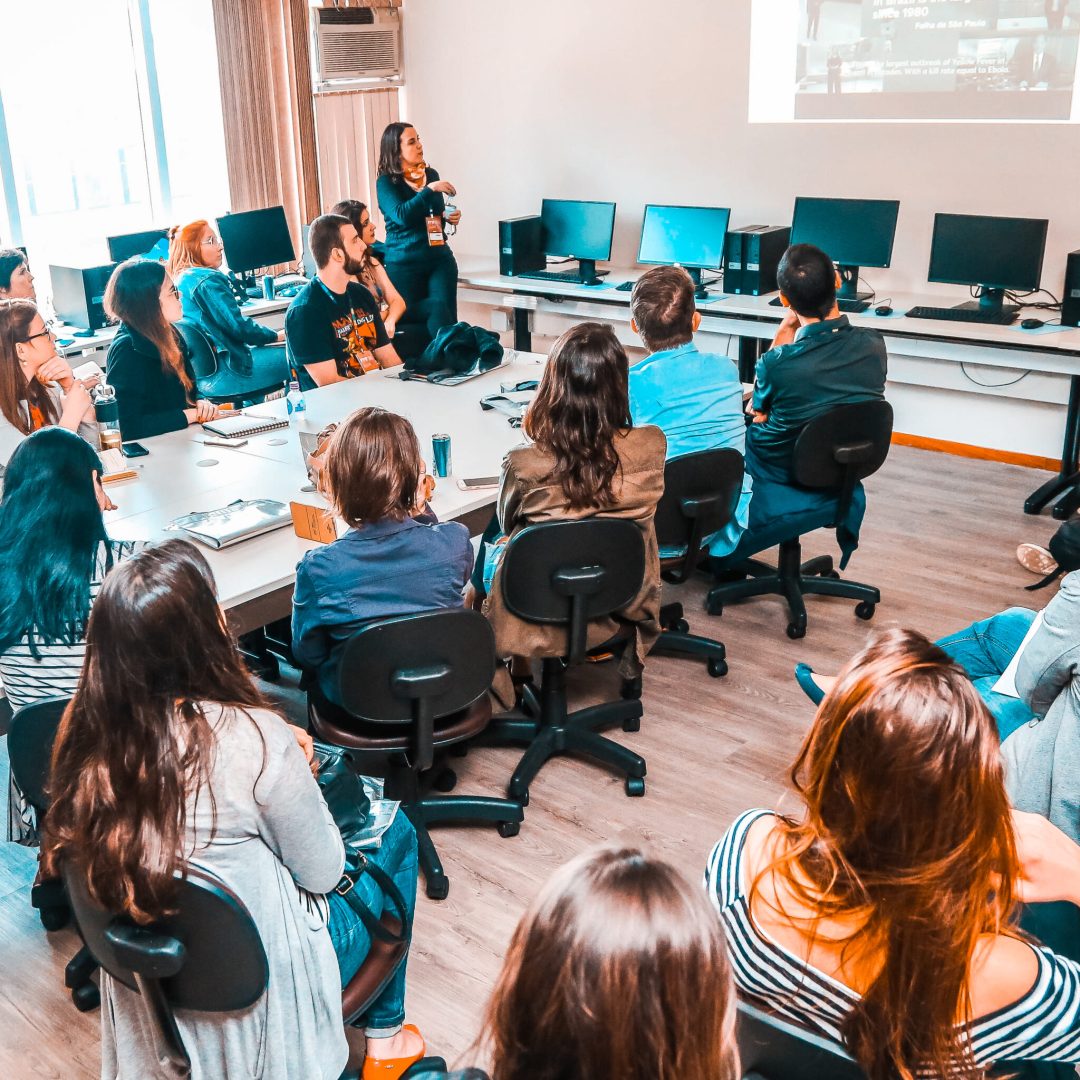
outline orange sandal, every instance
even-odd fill
[[[376,1058],[368,1056],[365,1060],[360,1080],[398,1080],[411,1066],[424,1057],[426,1050],[426,1043],[416,1026],[411,1024],[405,1024],[402,1029],[412,1031],[420,1040],[420,1050],[416,1053],[405,1057],[395,1058]]]

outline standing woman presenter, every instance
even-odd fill
[[[377,185],[378,205],[385,222],[385,271],[401,294],[409,311],[409,324],[418,323],[423,342],[409,342],[408,355],[416,355],[441,328],[457,321],[457,264],[447,241],[447,225],[456,228],[461,215],[455,208],[447,212],[446,196],[455,197],[457,189],[426,164],[421,140],[415,128],[407,122],[394,122],[387,126],[381,138]]]

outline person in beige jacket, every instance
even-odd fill
[[[553,347],[538,391],[522,426],[531,443],[510,451],[504,460],[498,503],[498,519],[502,535],[508,539],[525,526],[541,522],[606,517],[632,520],[641,528],[645,542],[646,570],[643,585],[630,603],[611,617],[592,620],[588,633],[589,648],[599,646],[627,627],[632,627],[633,645],[624,650],[619,670],[626,678],[638,674],[659,632],[660,566],[654,527],[655,508],[664,488],[665,436],[657,426],[632,427],[629,408],[627,356],[611,328],[598,323],[581,323],[564,333]],[[494,628],[499,656],[557,657],[567,652],[566,627],[529,623],[513,615],[504,604],[500,581],[501,565],[488,566],[489,593],[484,609]],[[500,677],[496,683],[496,695],[505,702],[508,688]],[[489,545],[488,557],[494,562],[502,549],[501,544]]]

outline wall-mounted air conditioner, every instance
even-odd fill
[[[365,7],[320,7],[311,9],[313,22],[315,78],[317,88],[364,80],[400,78],[402,57],[400,13],[395,9],[376,9]]]

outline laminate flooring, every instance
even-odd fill
[[[805,640],[793,642],[785,636],[786,608],[777,597],[730,605],[719,619],[703,612],[704,579],[665,589],[665,600],[681,599],[693,631],[720,638],[727,644],[730,673],[719,681],[708,677],[701,662],[671,657],[651,659],[645,675],[644,716],[639,733],[611,733],[647,758],[647,796],[628,799],[618,777],[590,764],[563,758],[547,764],[535,780],[520,835],[502,840],[493,828],[440,828],[434,835],[452,884],[447,900],[437,903],[420,896],[408,980],[408,1016],[425,1033],[430,1049],[459,1064],[480,1063],[472,1049],[487,999],[512,931],[525,906],[556,867],[593,844],[645,845],[677,864],[691,880],[699,880],[709,848],[738,813],[751,806],[796,805],[786,794],[786,773],[813,714],[791,676],[800,659],[825,672],[834,671],[875,629],[900,624],[936,637],[1012,605],[1042,606],[1053,590],[1031,596],[1021,588],[1033,580],[1014,561],[1015,545],[1024,540],[1046,541],[1058,524],[1048,517],[1032,518],[1022,514],[1023,499],[1046,475],[1016,466],[956,458],[897,446],[882,471],[868,481],[868,510],[861,545],[844,576],[878,585],[883,599],[872,625],[856,620],[851,601],[808,598],[809,628]],[[45,933],[28,905],[31,870],[20,852],[0,850],[0,1073],[0,1077],[87,1080],[98,1076],[98,1016],[77,1014],[63,986],[63,964],[77,949],[74,932]],[[518,750],[488,748],[454,760],[459,793],[499,794],[517,761]],[[616,673],[607,665],[582,668],[571,675],[572,706],[617,694]],[[836,551],[831,533],[818,532],[804,544],[804,557]],[[296,710],[295,695],[285,694],[289,712]]]

